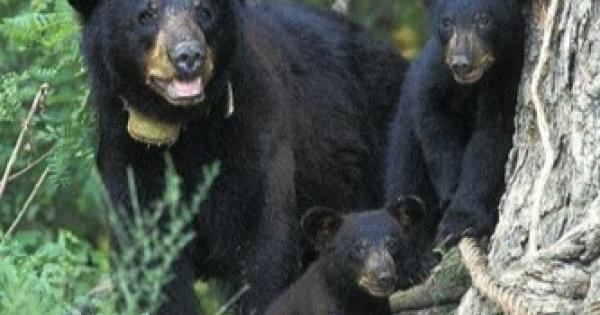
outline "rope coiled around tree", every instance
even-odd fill
[[[506,314],[517,315],[531,315],[535,314],[530,308],[528,301],[520,294],[514,290],[506,287],[499,281],[493,278],[488,267],[486,258],[481,250],[478,246],[476,240],[472,238],[464,238],[458,245],[464,263],[471,277],[473,286],[479,290],[484,295],[502,309]]]

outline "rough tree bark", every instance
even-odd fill
[[[500,205],[500,220],[491,242],[489,264],[492,276],[513,292],[526,299],[529,312],[535,314],[600,314],[600,167],[600,0],[533,0],[527,8],[528,20],[526,62],[517,110],[515,142],[507,168],[507,191]],[[462,300],[458,313],[466,315],[495,314],[501,312],[475,289],[471,289]],[[544,35],[549,36],[545,44]]]
[[[349,6],[351,1],[349,0],[336,0],[332,6],[332,9],[342,14],[348,14],[349,12]]]

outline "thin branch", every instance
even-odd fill
[[[533,73],[530,91],[537,118],[537,123],[545,155],[543,167],[541,171],[540,176],[534,187],[535,188],[533,196],[534,200],[533,208],[531,212],[532,217],[530,222],[529,243],[527,251],[527,256],[532,256],[537,252],[539,241],[539,228],[542,212],[542,201],[546,184],[550,176],[556,154],[552,146],[550,132],[542,101],[539,94],[539,88],[543,71],[546,64],[549,58],[549,49],[551,42],[555,20],[558,9],[558,0],[552,0],[548,12],[544,26],[543,42],[540,51],[539,59]]]
[[[250,290],[250,286],[247,284],[239,290],[232,298],[223,305],[215,315],[222,315],[226,313],[237,301],[241,299],[241,297],[245,294]]]
[[[37,194],[42,184],[48,175],[49,173],[49,168],[46,168],[45,170],[38,180],[28,198],[23,206],[20,211],[17,217],[8,230],[2,242],[3,246],[7,240],[10,239],[11,235],[22,219],[24,215],[29,207],[31,203]]]
[[[33,169],[34,168],[49,157],[53,152],[55,148],[55,146],[53,146],[53,147],[33,162],[29,164],[23,169],[14,174],[9,176],[7,183],[9,183],[17,179]]]
[[[113,282],[109,279],[104,279],[87,293],[86,297],[91,299],[97,297],[97,296],[101,296],[109,294],[114,291],[114,286]]]
[[[39,108],[44,101],[48,93],[49,89],[49,85],[45,82],[39,89],[36,96],[34,101],[27,116],[22,125],[20,134],[19,135],[15,146],[7,164],[1,181],[0,182],[0,201],[6,189],[8,183],[8,179],[13,166],[16,161],[19,152],[23,144],[23,141],[28,130],[31,121],[38,108]]]

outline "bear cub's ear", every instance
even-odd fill
[[[308,210],[301,220],[301,227],[304,233],[318,251],[322,252],[342,225],[343,221],[342,216],[332,209],[323,207],[316,207]]]
[[[81,16],[85,17],[89,16],[97,5],[100,0],[68,0],[68,2]]]
[[[419,197],[413,196],[403,196],[388,203],[385,208],[403,227],[410,230],[424,222],[425,215],[425,206],[423,201]]]

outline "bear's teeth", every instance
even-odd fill
[[[174,80],[172,84],[173,91],[174,96],[179,97],[193,97],[202,94],[202,79],[200,78],[194,81],[184,81]]]

